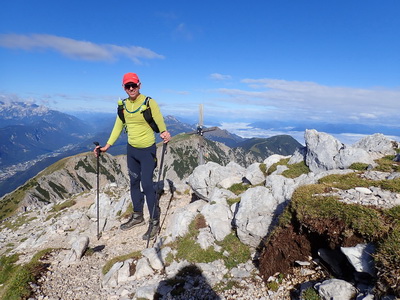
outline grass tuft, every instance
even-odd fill
[[[235,194],[235,195],[239,195],[251,187],[252,186],[241,183],[235,183],[237,184],[233,184],[230,188],[227,189],[229,190]]]
[[[59,204],[55,204],[52,208],[51,212],[58,212],[67,208],[74,206],[76,203],[76,201],[74,200],[68,200]]]
[[[37,253],[28,264],[22,265],[15,265],[18,259],[18,255],[14,255],[10,257],[6,257],[2,256],[0,259],[0,283],[4,285],[0,291],[0,298],[4,300],[12,300],[27,299],[32,293],[29,283],[36,283],[37,279],[47,268],[47,266],[39,260],[45,257],[55,249],[50,249],[45,249]]]
[[[227,235],[224,240],[220,242],[216,242],[217,245],[221,246],[221,251],[218,252],[214,250],[214,246],[204,250],[200,246],[196,241],[200,228],[202,228],[206,225],[204,217],[199,213],[189,226],[189,231],[185,236],[178,239],[173,243],[169,245],[172,248],[178,250],[175,259],[187,260],[192,263],[209,263],[219,259],[223,259],[225,266],[229,269],[235,267],[241,263],[247,262],[251,257],[249,247],[242,243],[234,233]],[[230,253],[227,256],[223,255],[224,252]],[[168,260],[172,262],[173,257],[169,257]]]
[[[341,175],[330,175],[321,179],[318,184],[306,185],[300,187],[293,193],[291,202],[281,216],[279,225],[282,227],[290,223],[298,223],[312,230],[314,224],[317,220],[329,224],[329,221],[343,223],[343,235],[347,232],[353,232],[362,237],[366,243],[372,242],[378,247],[374,255],[375,262],[378,272],[378,281],[377,288],[382,290],[379,293],[384,294],[388,292],[395,295],[400,295],[400,270],[398,267],[400,264],[400,205],[389,209],[381,209],[354,204],[349,204],[339,201],[338,196],[326,194],[337,188],[345,190],[360,186],[366,187],[377,186],[383,189],[398,192],[400,189],[400,183],[399,179],[374,181],[362,178],[358,172],[349,174]],[[280,229],[278,227],[275,232]]]
[[[107,274],[114,264],[118,262],[122,262],[126,260],[131,259],[137,260],[142,257],[141,251],[136,251],[134,252],[113,258],[110,260],[106,262],[102,269],[102,273],[103,275]]]

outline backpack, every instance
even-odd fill
[[[130,113],[134,113],[138,112],[140,108],[144,105],[146,106],[146,109],[140,112],[142,113],[144,118],[149,125],[153,130],[154,132],[159,133],[160,131],[157,125],[152,116],[151,109],[149,103],[151,97],[146,97],[145,101],[143,103],[136,111],[132,112],[127,111]],[[118,102],[118,106],[117,111],[119,117],[125,126],[126,126],[125,122],[124,111],[126,109],[125,105],[126,99],[123,100]]]

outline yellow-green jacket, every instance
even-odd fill
[[[153,130],[144,118],[142,111],[147,108],[144,103],[147,96],[140,94],[133,102],[128,98],[125,102],[125,106],[124,113],[128,137],[128,143],[132,146],[138,148],[145,148],[155,144],[155,135]],[[158,126],[160,132],[166,131],[166,126],[158,105],[154,99],[150,99],[149,104],[152,114],[154,120]],[[107,142],[108,144],[113,145],[120,135],[124,127],[122,120],[117,116],[113,129]]]

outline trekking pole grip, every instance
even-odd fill
[[[101,145],[99,143],[99,142],[95,141],[97,142],[93,142],[93,145],[94,143],[96,147]],[[97,148],[96,150],[98,155],[100,155],[101,151],[100,152],[100,148]]]

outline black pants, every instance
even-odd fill
[[[153,185],[153,174],[154,170],[157,165],[156,150],[156,144],[146,148],[136,148],[128,144],[127,149],[127,161],[131,186],[130,189],[131,197],[133,205],[133,210],[136,212],[143,212],[144,200],[145,195],[150,217],[151,219],[159,219],[159,210],[156,206],[156,192]],[[142,193],[139,185],[141,184],[144,193]]]

